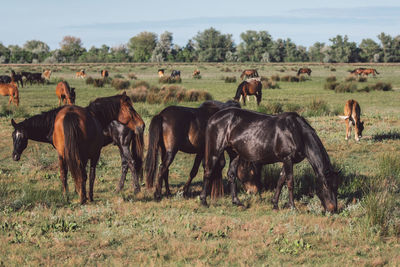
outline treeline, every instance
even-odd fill
[[[167,31],[160,35],[149,32],[143,32],[131,38],[127,44],[114,47],[103,45],[98,48],[93,46],[89,49],[84,48],[80,38],[66,35],[60,43],[60,49],[51,50],[47,44],[41,41],[35,40],[28,41],[21,47],[17,45],[11,45],[7,47],[0,43],[0,63],[61,63],[84,62],[225,62],[314,62],[335,63],[341,62],[345,63],[358,62],[400,62],[400,35],[393,37],[384,33],[377,36],[380,44],[371,39],[363,39],[359,45],[349,41],[347,36],[338,35],[330,39],[328,44],[317,42],[308,48],[300,45],[296,45],[291,39],[275,39],[266,31],[247,31],[241,34],[241,41],[237,46],[233,40],[231,34],[223,34],[212,27],[199,33],[187,42],[186,46],[180,46],[173,43],[173,34]]]

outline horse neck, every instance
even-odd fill
[[[42,115],[36,115],[23,121],[22,124],[27,132],[28,136],[28,138],[35,141],[48,143],[52,143],[51,137],[50,134],[52,132],[54,124],[54,119],[50,120],[50,122]]]
[[[240,99],[240,97],[242,93],[242,89],[245,83],[246,82],[243,82],[240,84],[239,85],[236,92],[234,99]]]
[[[118,110],[112,107],[108,107],[107,105],[93,105],[93,103],[86,107],[87,111],[95,117],[100,123],[103,129],[105,129],[113,120],[117,120],[118,118],[119,112],[119,108]]]

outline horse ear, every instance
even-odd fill
[[[13,120],[15,119],[11,119],[11,123],[14,128],[14,130],[17,126],[17,123]]]

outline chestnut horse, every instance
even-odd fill
[[[192,75],[192,77],[196,77],[196,76],[200,75],[200,70],[196,69],[196,71],[195,69]]]
[[[75,100],[76,96],[75,92],[75,88],[70,88],[68,83],[63,81],[61,82],[59,82],[56,87],[56,94],[59,100],[59,106],[61,106],[61,100],[65,106],[66,103],[70,105],[75,104]]]
[[[312,71],[310,68],[300,68],[297,73],[297,76],[300,76],[298,75],[305,73],[309,75],[307,76],[310,76]]]
[[[377,76],[374,74],[380,74],[375,70],[377,69],[370,68],[368,69],[363,69],[360,75],[362,75],[369,76],[367,75],[372,74],[373,76]]]
[[[355,75],[361,75],[365,69],[366,68],[357,68],[351,71],[350,72],[349,70],[350,74]]]
[[[81,70],[77,72],[76,73],[76,78],[82,78],[82,79],[86,77],[86,75],[85,70]]]
[[[259,105],[261,101],[262,97],[262,85],[261,81],[256,78],[252,78],[254,79],[249,79],[245,81],[244,81],[238,86],[234,100],[239,102],[241,98],[242,100],[243,98],[243,104],[246,105],[246,101],[245,98],[247,97],[248,99],[248,95],[255,95],[257,101],[257,105]]]
[[[168,179],[169,167],[173,161],[176,154],[179,151],[191,154],[197,154],[189,177],[183,189],[185,198],[187,197],[192,179],[196,176],[200,164],[203,159],[204,151],[204,134],[208,118],[213,114],[221,109],[232,106],[239,107],[241,105],[234,101],[228,101],[224,103],[217,101],[206,101],[197,108],[184,107],[180,106],[170,106],[161,111],[160,113],[152,118],[149,128],[149,145],[146,160],[145,170],[147,175],[146,180],[147,188],[152,188],[156,173],[158,154],[161,150],[161,161],[154,196],[157,200],[161,199],[162,184],[165,180],[166,195],[170,194]],[[225,164],[223,161],[222,168]]]
[[[350,120],[352,124],[354,127],[355,125],[355,141],[359,141],[362,136],[362,132],[364,129],[364,122],[361,122],[360,118],[361,112],[360,106],[359,106],[358,102],[352,99],[346,102],[344,109],[344,116],[338,116],[341,118],[345,120],[346,128],[346,135],[345,140],[349,139],[351,135],[351,129]]]
[[[75,182],[75,188],[80,197],[80,203],[83,204],[87,201],[86,190],[86,182],[87,178],[86,167],[88,160],[90,160],[89,189],[89,200],[93,202],[93,188],[95,177],[95,170],[104,141],[103,130],[111,121],[116,120],[125,125],[137,134],[142,134],[144,129],[144,123],[141,117],[133,108],[130,98],[125,94],[109,97],[99,98],[90,103],[88,107],[84,108],[77,106],[65,106],[58,112],[54,123],[53,142],[59,156],[60,177],[63,182],[64,195],[67,195],[67,183],[66,177],[67,167],[70,170]]]
[[[259,77],[258,73],[256,69],[247,69],[245,70],[244,70],[240,76],[240,77],[243,81],[244,77],[249,78]]]
[[[14,81],[12,77],[10,83],[0,83],[0,95],[7,96],[9,96],[9,99],[8,104],[13,103],[17,106],[19,105],[19,93],[17,84]]]
[[[164,76],[164,74],[165,70],[163,69],[158,69],[158,75],[160,78]]]
[[[44,71],[42,75],[46,80],[50,80],[50,79],[52,72],[51,70],[48,69],[44,70]]]
[[[289,204],[294,208],[293,188],[294,184],[293,173],[293,165],[307,158],[317,176],[317,183],[316,192],[325,210],[332,212],[337,211],[337,194],[338,182],[337,175],[332,166],[328,155],[321,141],[315,131],[304,118],[293,112],[284,113],[276,115],[270,115],[237,108],[228,108],[215,113],[208,121],[205,136],[205,166],[203,188],[200,198],[202,204],[207,205],[206,199],[208,187],[212,184],[211,195],[215,197],[223,193],[223,189],[220,181],[212,180],[219,177],[212,175],[215,169],[219,169],[219,159],[226,149],[230,157],[230,165],[228,171],[228,177],[231,189],[232,203],[236,205],[242,205],[237,196],[235,181],[239,160],[243,160],[260,164],[270,164],[282,161],[283,166],[273,200],[274,209],[278,209],[278,202],[282,187],[286,178],[289,195]]]
[[[109,75],[109,74],[107,70],[101,70],[100,73],[101,73],[101,77],[103,78],[107,78]]]

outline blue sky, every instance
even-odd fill
[[[348,36],[350,40],[358,43],[365,38],[371,38],[377,41],[376,36],[382,32],[395,36],[400,35],[400,1],[396,0],[381,1],[357,0],[339,0],[327,2],[320,0],[261,1],[257,0],[247,1],[175,0],[130,1],[114,0],[68,0],[15,0],[2,2],[2,22],[0,26],[0,40],[4,45],[17,44],[22,46],[28,40],[40,40],[45,42],[53,49],[57,48],[64,35],[80,37],[85,47],[106,45],[113,46],[127,43],[130,38],[143,31],[149,31],[158,34],[168,31],[173,33],[174,43],[184,45],[200,31],[212,27],[223,33],[231,33],[237,45],[240,41],[240,34],[246,30],[267,31],[275,38],[289,38],[299,45],[309,46],[318,41],[329,43],[329,39],[339,34]]]

